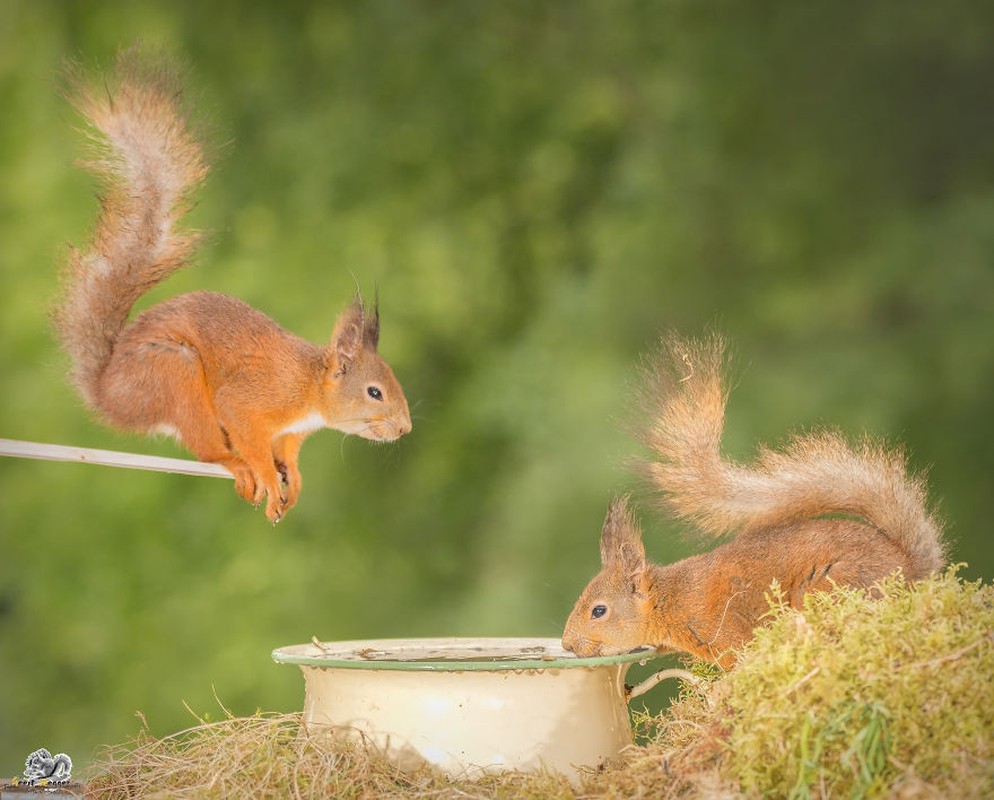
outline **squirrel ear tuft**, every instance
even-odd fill
[[[618,564],[626,573],[633,574],[645,569],[645,554],[641,529],[628,508],[628,496],[622,496],[613,501],[608,510],[601,533],[601,556],[602,566],[606,566],[610,563]]]
[[[380,330],[380,323],[378,303],[378,296],[374,303],[371,313],[364,315],[363,326],[363,342],[366,347],[375,352],[377,349]]]
[[[361,305],[353,303],[339,316],[334,329],[330,348],[334,356],[336,372],[343,375],[356,359],[363,344],[364,335],[363,310]]]

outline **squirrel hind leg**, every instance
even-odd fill
[[[242,425],[232,420],[227,424],[221,419],[197,349],[166,330],[152,328],[152,322],[147,317],[138,321],[139,329],[126,330],[101,376],[96,410],[112,425],[149,434],[166,433],[173,436],[200,461],[216,463],[228,469],[235,479],[236,493],[257,507],[267,495],[266,515],[273,524],[281,519],[288,505],[281,490],[282,484],[268,440],[263,444],[254,441],[252,425]],[[295,454],[293,450],[292,469],[288,469],[288,483],[299,491],[299,474],[295,475]]]
[[[198,371],[190,364],[177,363],[175,356],[165,354],[153,346],[119,344],[110,360],[100,374],[93,400],[94,409],[108,423],[117,428],[137,431],[150,435],[168,435],[189,446],[183,406],[188,404],[189,390],[196,381]]]
[[[179,342],[167,342],[144,338],[129,337],[126,329],[100,376],[95,397],[96,410],[110,425],[151,435],[167,435],[173,437],[203,461],[208,450],[211,454],[229,451],[223,431],[218,424],[200,360],[195,351]]]
[[[107,422],[116,427],[152,435],[169,435],[200,460],[222,465],[235,475],[237,492],[250,501],[258,501],[255,476],[233,448],[230,436],[220,421],[196,351],[179,343],[167,345],[149,339],[129,341],[126,332],[101,376],[96,397],[96,409]]]

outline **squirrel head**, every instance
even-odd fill
[[[654,607],[641,530],[628,508],[628,497],[622,497],[612,501],[601,532],[601,570],[589,583],[576,603],[567,621],[562,639],[562,647],[582,657],[622,654],[648,644],[647,622]]]
[[[390,367],[377,353],[380,325],[377,305],[369,312],[358,299],[341,314],[336,322],[330,343],[325,352],[325,416],[329,427],[375,441],[392,441],[411,431],[412,425],[407,401],[401,386]]]

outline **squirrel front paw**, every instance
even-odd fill
[[[275,526],[283,517],[287,509],[286,501],[281,493],[270,490],[268,494],[265,513],[268,520]]]
[[[282,480],[284,500],[283,501],[284,512],[287,511],[295,505],[299,496],[302,483],[301,474],[295,464],[290,464],[280,461],[275,461],[275,466]]]
[[[247,463],[240,460],[231,459],[221,462],[233,475],[237,494],[257,508],[265,501],[265,513],[268,520],[275,525],[284,517],[287,510],[295,504],[300,484],[299,471],[294,467],[288,467],[281,463],[274,463],[272,468],[268,468],[264,465],[257,465],[260,469],[255,469]],[[283,490],[283,481],[286,481],[286,491]]]

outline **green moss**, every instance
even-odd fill
[[[770,626],[760,632],[742,653],[736,668],[701,691],[688,690],[670,711],[672,720],[689,720],[714,731],[707,752],[711,758],[695,765],[712,769],[743,792],[792,798],[890,796],[899,790],[947,796],[994,796],[994,588],[959,580],[954,567],[938,578],[909,585],[897,577],[879,584],[879,598],[871,599],[865,591],[846,589],[809,595],[801,612],[788,608],[773,593]],[[685,743],[664,721],[656,747],[683,746],[693,753],[702,743]]]

